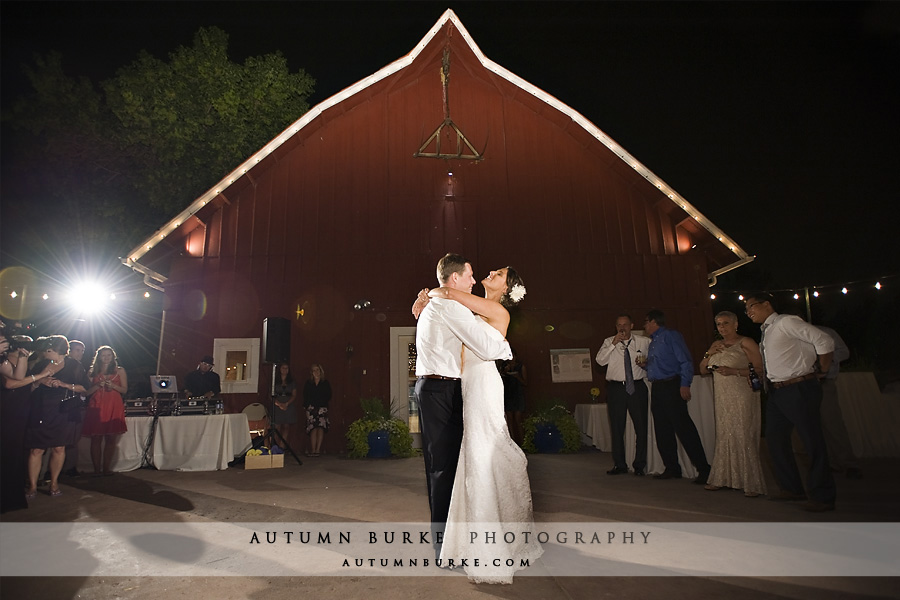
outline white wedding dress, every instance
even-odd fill
[[[452,559],[457,566],[465,558],[464,569],[469,579],[477,583],[511,583],[515,572],[533,563],[544,551],[537,541],[533,518],[531,490],[527,470],[527,459],[517,444],[510,438],[504,416],[504,391],[502,381],[494,361],[483,361],[464,347],[462,381],[464,431],[441,554],[444,563]],[[503,335],[479,318],[480,325],[501,340]]]

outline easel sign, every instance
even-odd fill
[[[552,383],[575,382],[589,382],[593,380],[590,352],[590,348],[573,348],[569,349],[550,349],[550,361]]]

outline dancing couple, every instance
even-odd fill
[[[412,311],[417,317],[417,359],[415,392],[420,412],[423,445],[435,554],[443,566],[462,566],[471,582],[512,583],[513,574],[526,562],[534,561],[544,552],[533,535],[519,535],[534,529],[531,495],[525,455],[509,435],[504,415],[504,387],[494,361],[513,357],[505,337],[510,318],[506,306],[512,306],[525,296],[525,288],[516,272],[508,267],[492,271],[482,282],[485,298],[470,294],[475,283],[471,264],[461,255],[447,254],[437,264],[437,277],[441,287],[420,292]],[[503,540],[504,531],[515,532],[516,542],[487,545],[470,543],[469,531],[496,532],[496,540]]]

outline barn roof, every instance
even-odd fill
[[[140,261],[163,241],[180,230],[188,231],[192,217],[213,201],[222,196],[227,189],[252,172],[264,159],[335,106],[409,66],[441,31],[451,26],[457,30],[483,67],[563,114],[616,155],[620,160],[655,187],[673,204],[672,210],[684,212],[684,219],[678,224],[695,236],[708,239],[710,243],[704,249],[715,257],[710,263],[719,267],[708,274],[713,284],[716,276],[750,262],[755,258],[747,253],[733,240],[675,190],[580,113],[543,90],[531,84],[485,56],[452,10],[448,8],[409,54],[389,64],[313,107],[276,137],[241,164],[121,259],[122,263],[145,275],[144,281],[147,285],[159,289],[166,280],[165,275],[154,271]]]

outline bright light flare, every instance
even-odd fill
[[[83,282],[74,286],[67,296],[68,302],[75,308],[85,313],[96,313],[103,310],[109,298],[109,292],[105,291],[97,282]]]

